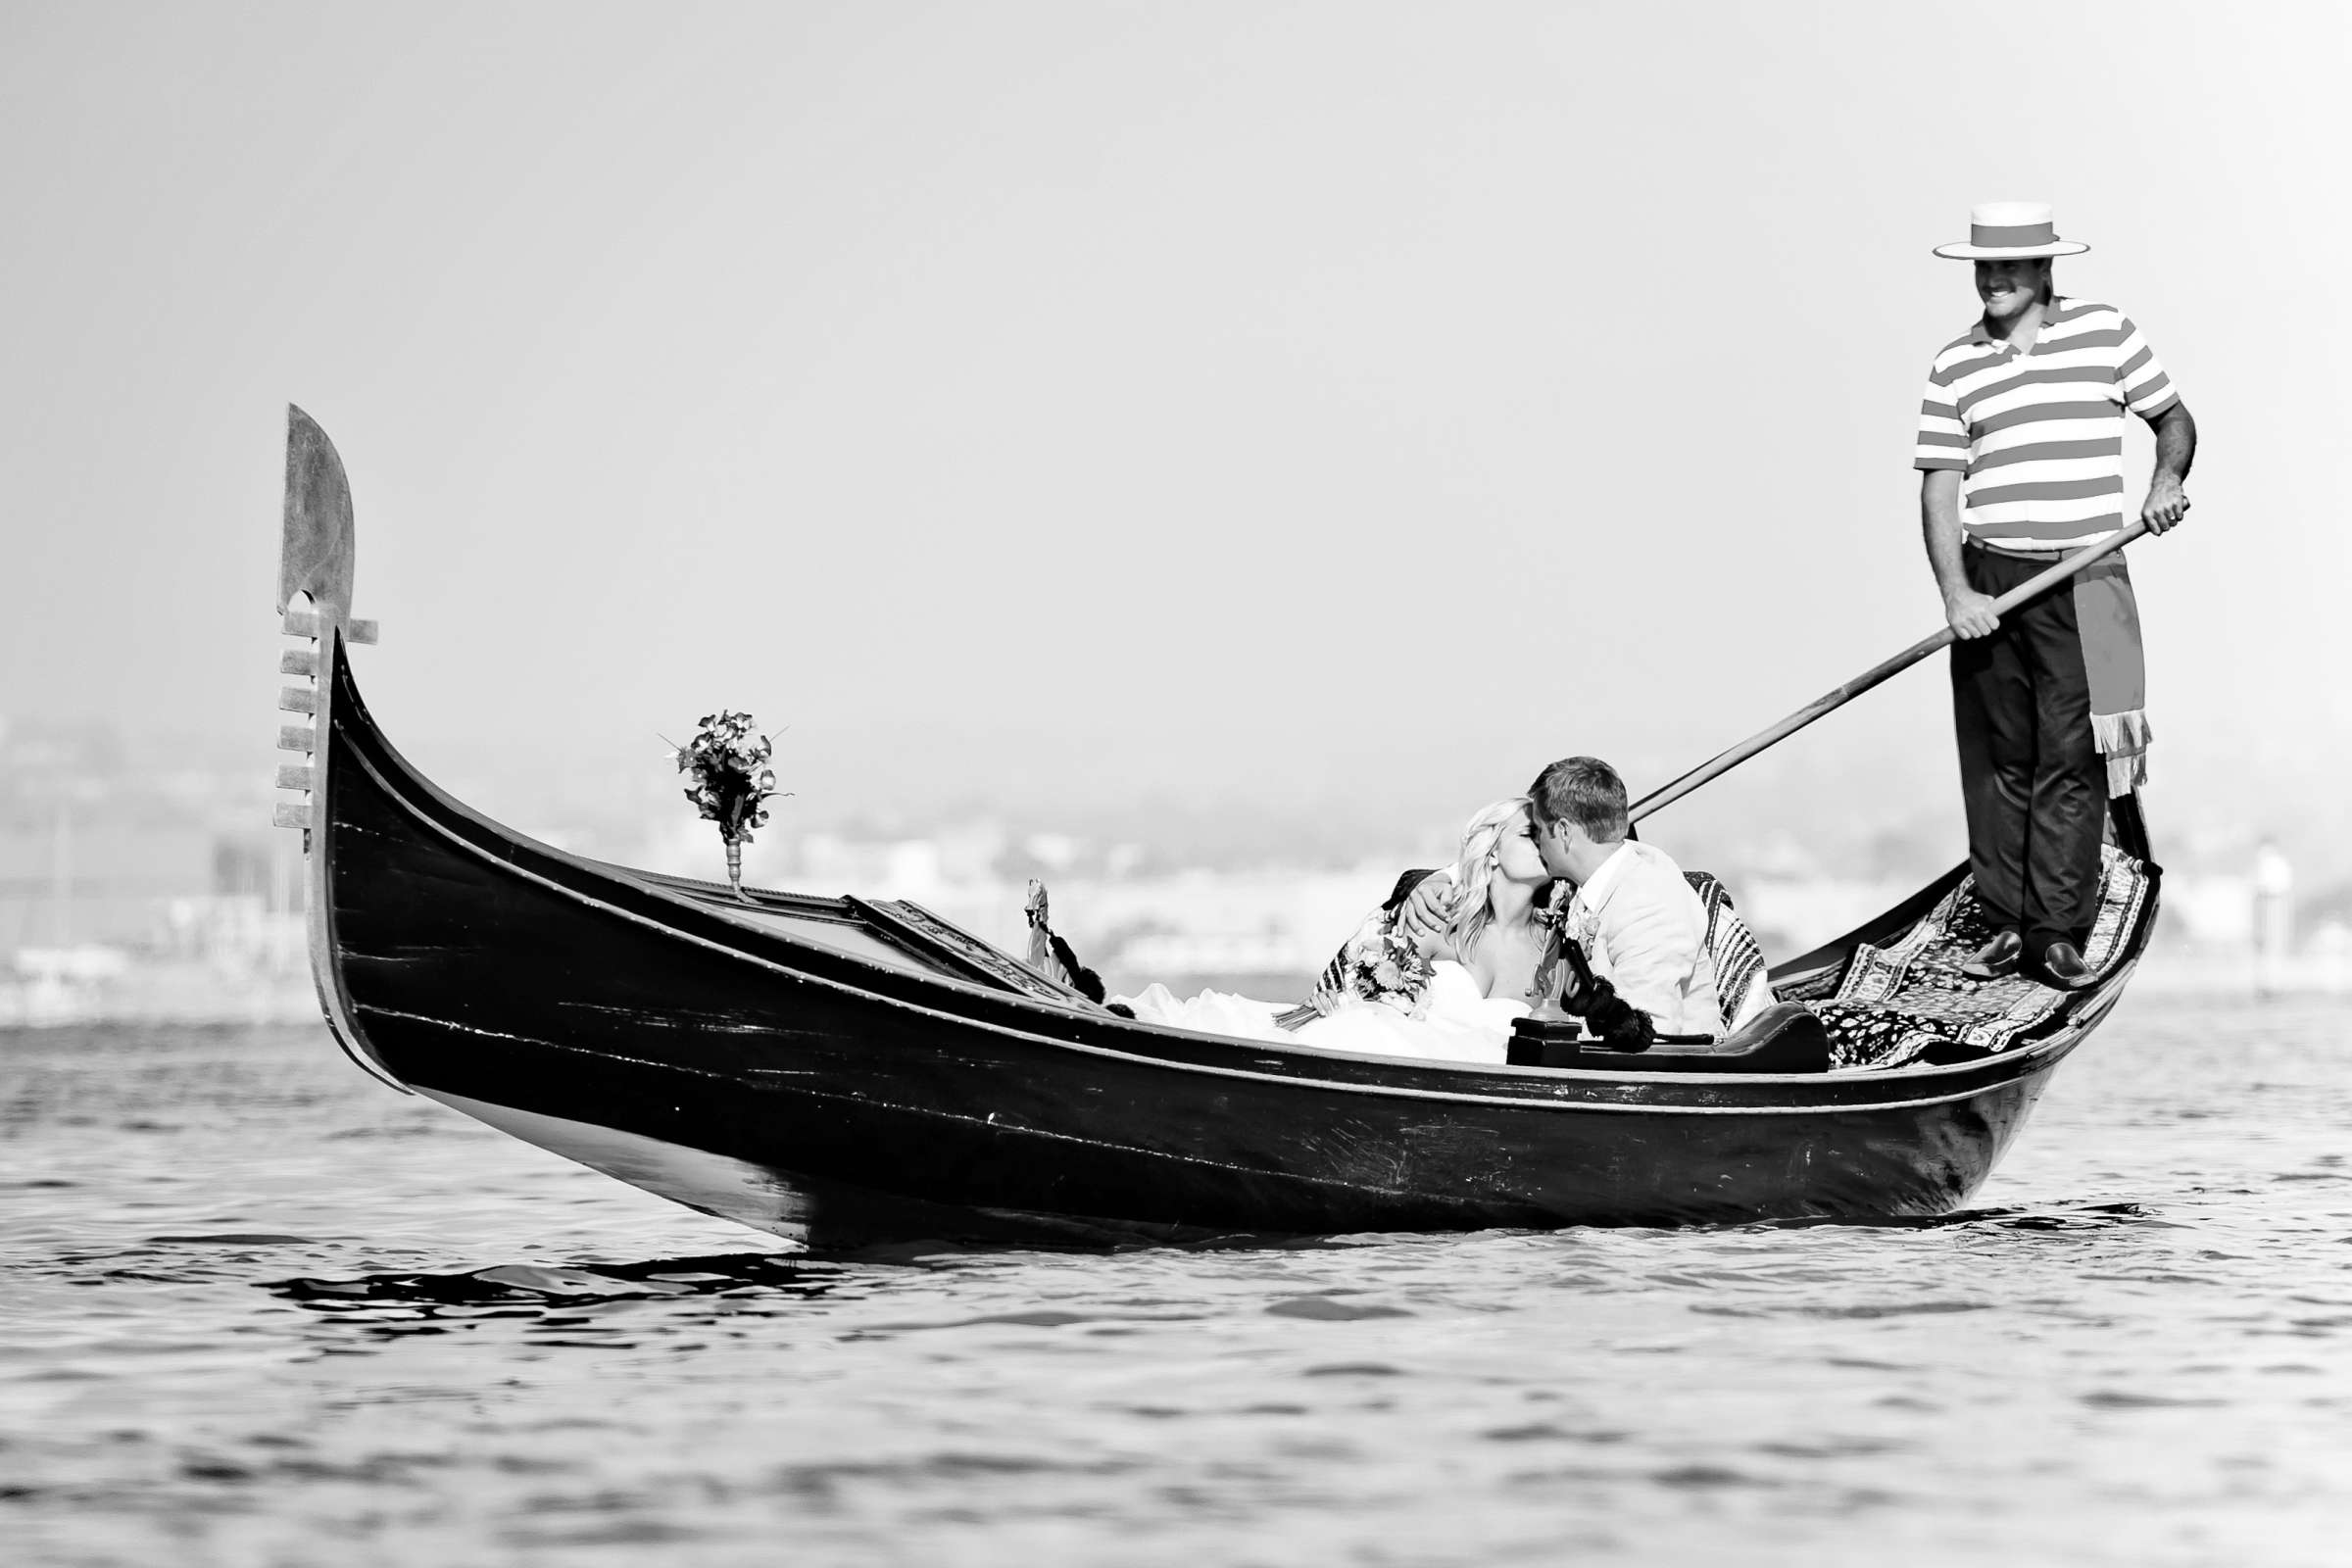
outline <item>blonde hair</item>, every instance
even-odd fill
[[[1453,872],[1454,894],[1446,925],[1457,956],[1466,958],[1494,919],[1489,896],[1499,853],[1499,843],[1504,827],[1530,805],[1528,796],[1516,796],[1494,802],[1474,814],[1465,827]]]

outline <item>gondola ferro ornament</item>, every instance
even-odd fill
[[[758,731],[751,713],[721,710],[717,714],[705,715],[687,745],[672,749],[679,772],[691,775],[692,783],[682,792],[705,819],[716,822],[724,845],[728,882],[738,897],[742,897],[742,846],[752,841],[754,828],[765,826],[770,819],[763,803],[778,796],[774,772],[767,765],[772,756],[772,740]]]

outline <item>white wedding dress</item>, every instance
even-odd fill
[[[1132,1006],[1139,1020],[1204,1032],[1333,1051],[1496,1064],[1504,1063],[1512,1021],[1530,1010],[1522,1002],[1485,998],[1471,973],[1456,961],[1440,959],[1413,1016],[1389,1004],[1350,999],[1293,1032],[1278,1028],[1273,1019],[1289,1006],[1211,990],[1188,999],[1178,999],[1156,982],[1135,997],[1114,999]]]

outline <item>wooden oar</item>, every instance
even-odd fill
[[[1687,795],[1956,640],[1957,633],[1946,626],[1635,803],[1629,809],[1630,818],[1637,821]],[[2148,532],[2146,521],[2137,520],[2103,542],[2064,559],[1993,602],[1992,611],[2001,616],[2081,571],[2084,567]]]

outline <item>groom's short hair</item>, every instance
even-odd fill
[[[1573,757],[1554,761],[1543,769],[1528,792],[1537,815],[1546,821],[1566,819],[1597,842],[1606,843],[1623,839],[1629,831],[1628,799],[1622,779],[1608,763],[1592,757]]]

